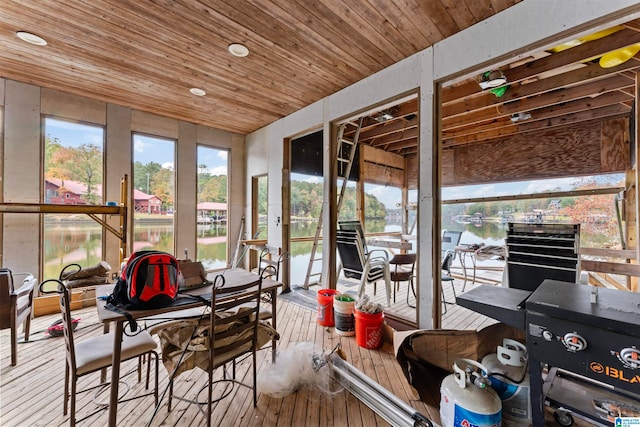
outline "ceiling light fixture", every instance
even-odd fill
[[[376,121],[382,123],[394,118],[394,116],[388,111],[381,111],[383,112],[379,112],[374,118]]]
[[[189,89],[189,90],[193,95],[200,96],[205,96],[206,94],[206,92],[202,89],[194,87],[192,88]]]
[[[47,41],[43,38],[35,34],[28,32],[23,31],[19,31],[15,33],[17,37],[26,42],[31,44],[41,46],[45,46],[47,45]]]
[[[530,113],[526,112],[521,112],[519,113],[513,114],[511,117],[511,121],[514,123],[525,120],[531,119],[532,117],[532,115]]]
[[[228,51],[233,55],[237,57],[245,57],[249,55],[249,50],[245,45],[238,43],[233,43],[228,46]]]
[[[501,86],[507,83],[507,78],[501,70],[493,70],[482,73],[479,80],[479,84],[482,90],[494,88]]]

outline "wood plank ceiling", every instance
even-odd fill
[[[3,0],[0,9],[0,77],[60,90],[242,134],[251,132],[333,93],[519,2],[520,0],[235,0]],[[47,40],[48,46],[31,46],[16,38],[16,31],[31,31]],[[250,49],[249,57],[239,58],[230,55],[227,48],[230,43],[241,43]],[[189,93],[191,87],[202,88],[208,94],[200,98]]]

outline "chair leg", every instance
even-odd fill
[[[71,427],[75,426],[76,422],[76,402],[77,382],[77,378],[75,373],[71,373],[71,382],[70,405],[70,425]]]
[[[158,376],[159,372],[159,357],[158,353],[154,353],[155,357],[155,377],[154,375],[155,381],[154,385],[155,387],[154,395],[155,399],[155,404],[157,407],[158,403],[158,396],[159,380]]]
[[[147,360],[147,367],[146,378],[145,389],[148,390],[149,386],[150,375],[151,359],[151,353],[150,353],[145,357]]]
[[[388,308],[391,304],[390,305],[391,297],[391,286],[390,275],[388,271],[389,270],[387,270],[384,275],[385,286],[386,290],[386,300]]]
[[[65,359],[65,372],[64,389],[63,404],[64,402],[63,409],[63,415],[67,415],[68,411],[69,395],[69,372],[70,374],[68,363]]]
[[[16,366],[17,364],[17,330],[18,326],[12,323],[11,328],[11,366]]]
[[[416,308],[416,305],[411,305],[409,302],[409,291],[410,289],[413,294],[414,298],[418,299],[417,298],[413,281],[413,278],[411,278],[408,283],[407,296],[407,305],[412,308]],[[417,305],[417,300],[416,303]]]
[[[29,339],[30,331],[31,315],[28,315],[25,320],[23,326],[24,337],[24,341],[27,342]]]
[[[257,370],[256,351],[254,347],[253,352],[253,402],[254,408],[257,407]]]

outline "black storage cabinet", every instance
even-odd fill
[[[534,291],[546,278],[565,282],[578,283],[580,271],[578,251],[580,224],[548,224],[508,223],[507,248],[508,287],[530,291]]]

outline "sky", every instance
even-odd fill
[[[104,134],[103,127],[75,123],[51,118],[47,118],[45,133],[53,138],[58,138],[63,145],[74,147],[90,143],[103,148]],[[134,134],[133,152],[134,160],[146,164],[150,162],[155,162],[165,167],[173,167],[175,159],[174,141],[170,139]],[[198,146],[198,165],[203,164],[207,166],[207,170],[214,175],[227,175],[227,150],[221,150],[204,146]]]

